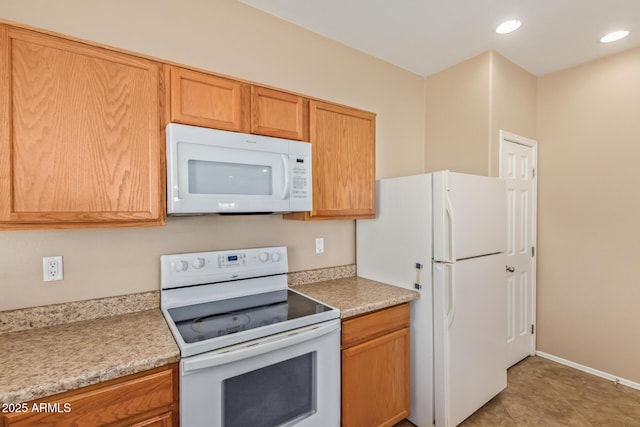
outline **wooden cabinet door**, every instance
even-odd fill
[[[299,96],[279,91],[258,86],[252,86],[251,91],[252,95],[251,104],[252,109],[251,124],[251,133],[297,140],[304,140],[308,139],[308,100]]]
[[[48,425],[96,427],[107,425],[112,426],[146,426],[167,427],[178,424],[179,384],[178,364],[173,364],[168,366],[154,369],[107,382],[44,398],[26,404],[27,411],[0,415],[0,426],[23,427],[38,425]],[[55,410],[36,410],[41,407],[51,407]]]
[[[342,321],[342,427],[383,427],[392,426],[409,415],[410,407],[410,303],[405,303],[361,316]]]
[[[165,217],[163,168],[164,164],[164,143],[160,126],[159,84],[160,72],[159,63],[40,33],[0,25],[0,193],[0,228],[21,228],[125,225],[162,224]]]
[[[152,417],[146,420],[141,421],[131,425],[131,427],[171,427],[173,422],[173,413],[166,413],[156,416]]]
[[[392,426],[409,415],[410,401],[410,382],[409,327],[394,332],[349,348],[342,351],[342,427],[387,427]]]
[[[237,81],[175,67],[170,67],[170,121],[185,124],[232,131],[249,132],[249,124],[250,86]]]
[[[370,218],[375,217],[375,114],[336,105],[312,100],[310,104],[310,140],[312,144],[313,184],[313,210],[310,217],[343,219]]]

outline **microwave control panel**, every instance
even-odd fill
[[[291,197],[294,199],[309,199],[311,196],[310,190],[311,172],[310,174],[311,169],[310,158],[295,156],[292,159],[292,178]]]

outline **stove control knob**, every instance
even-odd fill
[[[278,252],[276,252],[271,255],[271,260],[272,258],[273,262],[279,262],[281,259],[281,254]]]
[[[266,252],[261,252],[259,256],[259,260],[264,263],[268,261],[269,259],[269,254]]]
[[[195,269],[199,269],[205,266],[205,259],[201,257],[198,257],[192,261],[192,264]]]
[[[188,262],[183,260],[184,261],[180,261],[176,262],[175,266],[175,270],[178,272],[183,272],[187,270],[189,266],[189,264]]]

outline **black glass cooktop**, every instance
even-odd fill
[[[332,310],[331,308],[290,290],[282,290],[271,292],[174,308],[168,310],[171,317],[183,339],[187,343],[193,343],[277,323],[295,319]]]

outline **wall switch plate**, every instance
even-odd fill
[[[43,257],[43,279],[45,282],[52,281],[58,281],[63,279],[63,267],[62,256],[55,256],[53,257]]]
[[[316,250],[316,254],[319,254],[324,253],[324,239],[320,237],[315,239]]]

